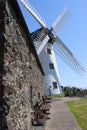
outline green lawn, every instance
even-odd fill
[[[52,94],[51,97],[56,98],[65,97],[65,94],[63,93],[61,94]]]
[[[83,97],[85,98],[80,98],[80,100],[73,101],[69,101],[67,102],[66,103],[75,117],[78,123],[82,129],[83,130],[87,130],[87,97]]]

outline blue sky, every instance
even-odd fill
[[[44,17],[44,19],[48,22],[47,26],[50,30],[50,28],[52,24],[56,19],[61,12],[63,11],[66,6],[68,6],[71,13],[70,17],[67,19],[65,23],[63,23],[63,27],[61,31],[58,35],[65,44],[72,52],[76,58],[77,58],[87,71],[87,60],[86,61],[87,51],[87,24],[87,0],[29,0],[29,1],[37,10],[40,14],[40,15]],[[56,57],[61,81],[61,85],[67,86],[66,85],[79,87],[80,88],[87,88],[87,72],[86,73],[84,76],[85,77],[81,77],[75,72],[67,65],[57,56]],[[34,31],[40,27],[36,20],[32,17],[28,11],[20,4],[21,8],[22,11],[25,18],[27,24],[29,28],[30,32]]]

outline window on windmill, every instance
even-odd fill
[[[57,82],[53,82],[53,88],[56,89],[57,89]]]
[[[50,54],[51,54],[51,49],[47,48],[47,53]]]
[[[49,65],[50,69],[54,69],[54,64],[53,63],[49,63]]]

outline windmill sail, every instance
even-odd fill
[[[65,20],[69,17],[70,13],[69,9],[67,8],[64,9],[64,10],[58,17],[52,25],[51,30],[53,30],[53,33],[58,35],[58,34],[60,31],[63,25],[63,22],[65,22]]]
[[[42,27],[46,27],[46,22],[42,17],[41,15],[40,17],[40,15],[37,11],[30,3],[28,0],[20,0],[20,1],[25,7],[33,16],[38,22]]]
[[[54,48],[54,50],[59,57],[62,57],[60,58],[64,60],[63,61],[67,64],[76,72],[81,75],[83,75],[85,72],[85,70],[79,62],[74,56],[72,52],[68,49],[59,37],[55,37],[55,41],[56,41],[53,46]]]
[[[32,38],[34,44],[38,55],[40,54],[42,50],[45,46],[50,38],[48,37],[50,36],[46,35],[47,34],[43,31],[45,30],[40,29],[36,31],[31,34]]]

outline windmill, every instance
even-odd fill
[[[37,21],[40,25],[42,27],[31,34],[36,50],[41,63],[45,72],[45,92],[49,94],[51,88],[51,93],[60,93],[60,80],[58,72],[58,70],[54,54],[54,52],[67,64],[76,72],[80,75],[83,75],[85,72],[85,70],[79,62],[74,56],[73,54],[66,46],[63,42],[58,36],[58,27],[62,22],[68,14],[68,9],[65,9],[63,12],[57,19],[53,24],[51,28],[52,29],[48,29],[46,25],[46,22],[35,9],[29,2],[28,0],[20,0],[20,1],[24,6],[32,15]],[[53,70],[49,70],[49,73],[46,66],[50,61],[50,68]],[[50,49],[52,54],[53,55],[48,56],[47,53],[47,49],[50,53]],[[52,63],[54,63],[54,67],[53,65]],[[57,85],[56,83],[57,80]],[[53,82],[53,86],[52,85]],[[58,88],[57,86],[58,84]],[[54,86],[54,88],[52,87]],[[53,89],[55,88],[55,90]]]

